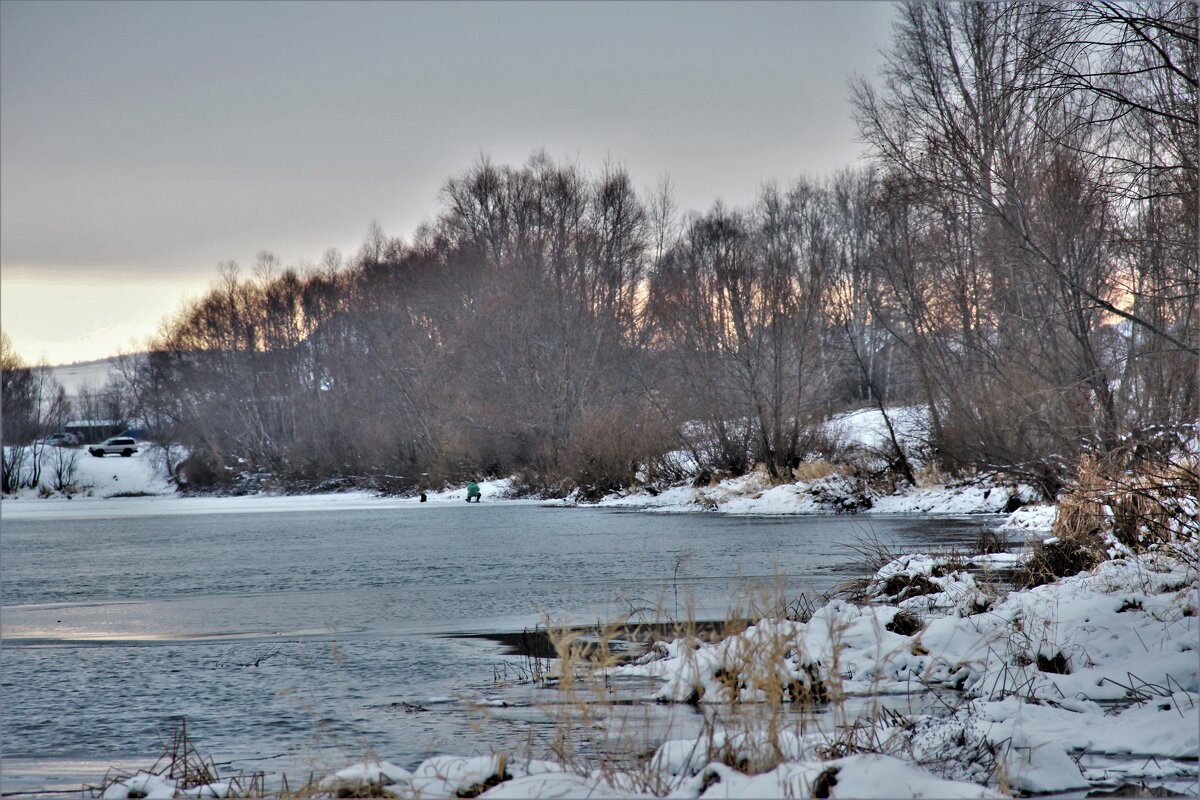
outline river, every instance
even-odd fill
[[[853,543],[874,536],[899,553],[965,545],[990,518],[948,519],[905,517],[734,517],[712,514],[659,514],[498,503],[469,506],[310,509],[267,513],[178,513],[110,517],[33,514],[4,519],[0,545],[0,771],[4,792],[66,790],[99,781],[108,767],[145,768],[160,754],[159,739],[185,718],[193,741],[225,771],[287,771],[292,777],[343,766],[370,752],[411,768],[432,752],[481,753],[529,741],[545,715],[508,711],[499,722],[484,715],[506,697],[498,681],[519,664],[494,640],[469,634],[511,634],[546,622],[586,623],[654,608],[658,616],[715,619],[762,593],[785,598],[820,594],[861,571]]]

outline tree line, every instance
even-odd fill
[[[851,84],[855,120],[873,155],[872,167],[764,187],[750,206],[681,214],[668,181],[644,193],[618,165],[592,172],[537,152],[522,166],[497,165],[485,157],[445,183],[433,218],[408,241],[386,236],[376,224],[352,258],[330,250],[315,266],[287,267],[265,252],[247,273],[228,262],[208,295],[166,320],[146,351],[122,362],[129,406],[158,440],[183,443],[191,453],[180,475],[192,487],[234,488],[269,479],[296,486],[369,485],[398,492],[486,474],[519,474],[529,490],[595,495],[620,487],[763,468],[783,480],[806,460],[845,455],[821,423],[839,409],[869,403],[889,415],[898,406],[920,406],[929,425],[922,453],[892,433],[880,478],[912,484],[923,467],[953,475],[982,471],[1030,482],[1050,497],[1072,479],[1082,459],[1151,451],[1191,437],[1200,412],[1200,278],[1197,188],[1197,8],[1195,4],[912,3],[899,6],[882,76]]]

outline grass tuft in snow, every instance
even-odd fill
[[[184,796],[258,798],[266,796],[264,775],[260,773],[243,773],[222,779],[213,760],[201,754],[188,734],[186,719],[181,719],[180,726],[162,741],[162,751],[158,760],[150,769],[131,774],[118,770],[109,770],[99,786],[85,787],[92,797],[99,797],[105,800],[135,800],[139,798]]]

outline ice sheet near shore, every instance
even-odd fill
[[[26,488],[16,494],[4,496],[0,512],[6,520],[31,519],[234,513],[255,513],[419,507],[427,508],[463,504],[466,497],[465,486],[427,493],[428,502],[422,505],[418,497],[381,496],[366,490],[291,495],[274,493],[261,493],[237,496],[180,494],[169,479],[161,450],[143,445],[132,457],[109,456],[96,458],[80,450],[76,463],[76,482],[78,489],[72,496]],[[510,480],[500,479],[479,481],[483,502],[537,504],[539,499],[510,499]],[[51,479],[48,467],[43,466],[43,483],[47,485]],[[45,448],[44,462],[53,456],[53,448]]]

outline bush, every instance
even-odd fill
[[[184,490],[220,488],[227,484],[227,476],[222,459],[211,447],[200,446],[192,449],[190,455],[177,468],[177,478],[179,487]]]
[[[1045,541],[1033,544],[1025,561],[1014,575],[1013,581],[1016,586],[1029,588],[1050,583],[1061,577],[1071,576],[1092,568],[1105,559],[1105,553],[1083,538],[1052,538]]]
[[[578,490],[581,500],[597,500],[608,494],[633,486],[639,479],[639,472],[647,465],[654,464],[670,449],[671,433],[657,416],[628,406],[609,409],[597,409],[583,415],[573,429],[559,468],[559,477]],[[553,483],[553,477],[547,483]]]
[[[988,555],[1007,552],[1011,543],[1009,537],[1001,531],[990,529],[980,529],[974,544],[974,551],[981,555]]]
[[[1200,541],[1200,518],[1197,505],[1200,494],[1200,458],[1181,447],[1149,451],[1133,447],[1112,452],[1102,459],[1086,456],[1081,459],[1077,485],[1060,498],[1052,538],[1032,545],[1027,561],[1014,577],[1018,586],[1035,586],[1091,568],[1116,552],[1136,553],[1164,549],[1190,562],[1195,560],[1193,543]]]
[[[921,618],[913,612],[905,610],[901,610],[896,613],[891,621],[886,624],[885,629],[902,636],[910,636],[921,631],[924,627]]]

